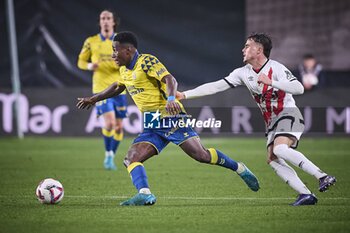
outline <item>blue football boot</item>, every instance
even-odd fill
[[[315,205],[318,201],[317,197],[313,194],[299,194],[297,200],[293,203],[289,205],[295,206],[306,205]]]
[[[240,164],[244,167],[244,171],[237,173],[243,180],[248,186],[252,191],[258,191],[260,187],[259,184],[257,177],[246,167],[246,165],[240,162],[238,163]]]
[[[335,185],[336,181],[336,178],[333,176],[328,175],[319,179],[319,190],[320,192],[324,192],[328,190],[331,185]]]
[[[111,156],[106,156],[104,160],[104,168],[107,170],[116,170],[117,168],[114,162],[114,158]]]
[[[148,205],[152,205],[156,203],[156,199],[155,195],[151,194],[147,194],[139,193],[133,197],[127,200],[120,203],[121,206],[137,206]]]

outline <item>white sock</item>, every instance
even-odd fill
[[[105,157],[109,157],[109,156],[113,158],[114,158],[114,152],[112,151],[106,151],[105,153]]]
[[[139,191],[139,193],[146,194],[151,194],[151,192],[149,188],[141,188]]]
[[[269,165],[271,166],[278,176],[292,188],[297,192],[300,194],[311,194],[311,192],[300,179],[297,174],[292,167],[291,167],[282,159],[277,159],[272,161],[271,161]]]
[[[309,174],[317,178],[318,179],[327,175],[327,174],[322,171],[314,164],[309,160],[301,153],[300,152],[288,147],[286,144],[281,144],[274,147],[273,152],[276,156],[285,160],[291,163],[295,166],[297,166]]]
[[[238,164],[238,168],[237,168],[236,172],[239,174],[245,171],[245,167],[239,162],[236,164]]]

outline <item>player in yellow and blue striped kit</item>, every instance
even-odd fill
[[[185,110],[181,103],[175,99],[177,88],[177,83],[175,79],[157,58],[148,54],[139,54],[137,50],[137,40],[135,35],[130,32],[120,32],[114,37],[113,46],[113,58],[120,66],[121,78],[104,91],[91,97],[78,98],[77,108],[88,108],[97,102],[109,97],[117,95],[126,89],[141,112],[146,113],[152,112],[153,119],[157,118],[163,121],[172,122],[180,122],[185,114]],[[259,185],[257,178],[243,163],[237,162],[218,150],[211,148],[207,149],[203,147],[197,134],[191,127],[179,127],[172,125],[170,128],[162,125],[159,127],[144,128],[143,132],[135,139],[125,158],[124,163],[138,192],[135,196],[121,203],[121,205],[151,205],[156,202],[156,198],[151,192],[149,188],[147,175],[143,164],[146,160],[159,153],[170,141],[178,146],[187,154],[194,159],[202,163],[213,164],[233,170],[241,177],[251,190],[258,191]]]
[[[79,55],[78,66],[80,69],[93,71],[93,93],[95,94],[101,92],[118,79],[120,75],[119,66],[112,60],[112,42],[118,22],[116,15],[107,9],[101,12],[99,20],[100,28],[100,33],[90,37],[85,40],[83,47]],[[123,137],[123,130],[122,121],[126,116],[126,96],[124,91],[121,95],[106,99],[96,103],[97,115],[103,117],[105,123],[102,132],[104,140],[105,150],[105,154],[104,167],[108,170],[115,170],[116,168],[114,161],[114,157],[119,144]]]

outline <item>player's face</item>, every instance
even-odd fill
[[[257,43],[253,40],[252,39],[248,39],[245,44],[244,48],[242,49],[243,55],[243,62],[245,63],[249,63],[256,59],[258,56],[263,50],[262,45],[258,43]]]
[[[113,52],[112,57],[114,61],[115,61],[117,65],[122,66],[128,65],[130,63],[131,59],[130,45],[125,44],[121,44],[117,41],[114,41],[112,45],[113,47]]]
[[[304,65],[307,70],[310,70],[314,68],[316,64],[316,60],[312,58],[308,59],[305,59],[304,61]]]
[[[103,11],[100,15],[100,26],[101,30],[102,30],[107,32],[115,30],[113,28],[115,24],[113,16],[113,13],[112,13],[108,11]]]

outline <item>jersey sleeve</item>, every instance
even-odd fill
[[[143,70],[148,76],[153,77],[160,81],[161,81],[163,77],[170,74],[166,68],[156,57],[150,55],[146,55],[148,56],[145,56],[142,62],[141,66]]]
[[[278,89],[294,95],[301,94],[305,91],[303,86],[291,72],[284,65],[280,64],[279,64],[275,70],[276,70],[276,75],[273,76],[272,82],[271,86]]]
[[[211,95],[224,91],[230,88],[230,86],[224,79],[220,79],[220,80],[214,82],[206,83],[195,88],[191,90],[184,91],[183,94],[185,95],[186,99],[198,98],[199,97]]]
[[[89,38],[87,39],[86,39],[84,43],[81,51],[78,58],[78,66],[80,69],[87,70],[88,68],[88,64],[91,58],[91,46]]]
[[[236,69],[234,70],[227,76],[223,79],[231,88],[233,88],[235,87],[243,84],[240,73],[242,72],[241,67],[240,69]]]
[[[186,99],[190,99],[205,96],[212,95],[217,93],[222,92],[230,88],[234,88],[242,83],[241,79],[239,75],[239,69],[236,69],[227,76],[224,78],[217,81],[208,83],[201,85],[194,89],[185,91],[183,92],[186,97]]]
[[[297,78],[293,75],[291,71],[283,65],[281,64],[279,64],[278,68],[275,70],[277,71],[276,74],[277,74],[275,78],[278,81],[284,81],[291,82],[297,80]]]

